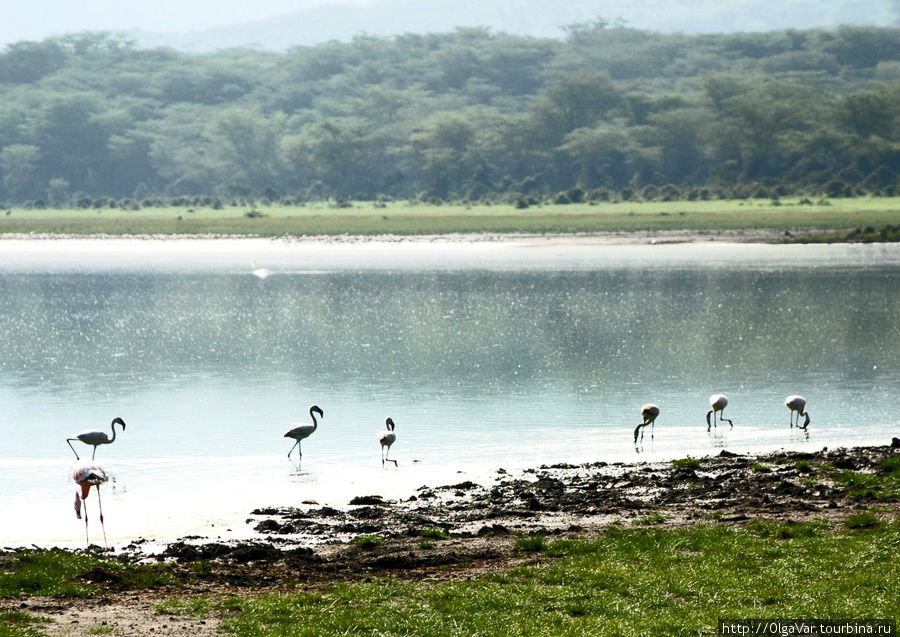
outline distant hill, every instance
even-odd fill
[[[332,40],[346,42],[361,34],[389,36],[407,33],[421,34],[452,31],[457,27],[487,27],[493,31],[521,35],[558,38],[564,35],[563,26],[600,19],[640,29],[662,32],[715,33],[837,27],[841,25],[900,26],[900,0],[680,0],[646,0],[624,3],[618,0],[475,0],[383,0],[368,6],[327,6],[290,13],[281,17],[183,34],[153,34],[137,32],[131,34],[142,46],[167,46],[186,51],[202,52],[234,47],[250,47],[269,50],[284,50],[294,46],[310,46]]]

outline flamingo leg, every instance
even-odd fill
[[[289,459],[294,448],[299,446],[299,440],[297,440],[291,448],[288,454],[287,454]]]
[[[720,413],[720,422],[724,420],[725,421],[729,422],[731,428],[733,429],[733,421],[730,419],[724,419],[724,408],[721,415]]]
[[[93,448],[92,457],[92,461],[93,459],[94,461],[97,448],[97,445],[94,445]]]
[[[390,446],[388,446],[385,455],[385,459],[389,462],[393,462],[395,465],[396,468],[398,465],[396,460],[393,460],[388,457],[389,456]]]
[[[84,513],[85,530],[86,538],[86,547],[89,548],[90,546],[88,530],[88,514],[85,500],[82,496],[82,502]]]
[[[75,440],[73,438],[69,438],[68,440],[67,438],[67,443],[70,447],[75,455],[77,460],[81,460],[74,448],[71,444],[71,440]]]
[[[98,501],[99,512],[99,516],[101,527],[103,531],[104,543],[106,549],[108,550],[108,544],[107,537],[105,531],[105,527],[104,518],[102,510],[102,504],[100,496],[100,489],[98,484],[96,489]]]

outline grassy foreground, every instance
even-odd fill
[[[823,230],[880,229],[900,222],[900,198],[827,199],[809,205],[786,199],[776,203],[764,200],[719,201],[631,202],[534,206],[520,210],[510,205],[436,206],[391,203],[379,208],[374,203],[354,203],[352,207],[338,208],[322,204],[303,206],[229,206],[218,210],[211,208],[144,208],[132,211],[117,208],[24,210],[12,209],[8,215],[0,215],[0,233],[102,234],[223,234],[269,236],[288,234],[303,236],[347,234],[358,235],[397,234],[405,235],[463,233],[565,233],[661,230],[684,230],[700,232],[731,229]]]
[[[898,618],[900,594],[900,561],[891,558],[900,544],[900,523],[894,521],[861,531],[833,533],[817,523],[794,526],[764,523],[737,530],[716,525],[674,530],[612,529],[595,541],[560,541],[528,547],[554,559],[468,580],[427,583],[392,580],[332,586],[323,591],[270,595],[254,599],[229,599],[223,605],[238,612],[222,626],[234,634],[256,636],[341,634],[454,635],[682,635],[715,634],[719,618]]]
[[[548,541],[541,537],[520,538],[515,545],[527,564],[467,578],[415,581],[393,578],[312,586],[294,585],[292,591],[249,596],[173,596],[158,603],[158,613],[219,617],[225,634],[256,636],[358,634],[381,635],[715,635],[719,618],[773,618],[877,619],[900,620],[900,519],[876,511],[851,516],[837,526],[824,521],[800,524],[755,521],[742,528],[711,524],[684,528],[612,527],[595,539]],[[86,583],[85,572],[113,572],[118,576],[99,578],[119,589],[158,585],[169,581],[163,567],[129,566],[59,551],[48,551],[0,563],[0,598],[27,595],[94,595],[104,591],[104,583]],[[41,635],[43,621],[17,610],[0,612],[0,635]]]

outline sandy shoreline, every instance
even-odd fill
[[[772,229],[724,229],[712,231],[680,230],[664,230],[558,234],[548,233],[537,234],[527,233],[462,233],[407,235],[389,234],[367,235],[285,235],[274,237],[261,237],[257,235],[206,234],[96,234],[90,235],[31,233],[0,233],[0,245],[6,241],[85,241],[108,240],[169,241],[212,240],[253,240],[295,243],[470,243],[497,242],[536,244],[627,245],[707,242],[712,241],[738,243],[775,243],[790,239],[797,239],[812,235],[837,234],[838,231],[807,230],[794,232]]]

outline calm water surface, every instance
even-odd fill
[[[0,543],[80,544],[84,529],[73,513],[72,454],[64,439],[86,428],[107,428],[114,415],[124,417],[128,429],[96,455],[113,478],[103,491],[108,534],[116,544],[143,537],[167,540],[190,534],[240,536],[250,532],[245,520],[256,506],[297,505],[306,499],[341,507],[356,494],[408,497],[420,485],[487,479],[501,467],[509,471],[559,462],[656,460],[719,453],[886,443],[900,432],[896,402],[900,378],[900,245],[806,246],[699,245],[643,246],[367,243],[331,245],[249,241],[0,242],[4,258],[0,270],[0,467],[9,479],[0,497]],[[326,412],[318,431],[303,443],[303,463],[285,457],[292,441],[282,437],[293,421],[307,421],[312,402]],[[397,423],[399,468],[382,469],[376,436],[388,415]],[[637,449],[630,441],[642,402],[661,405],[655,438]],[[707,395],[726,392],[735,428],[706,432]],[[812,420],[808,435],[790,427],[783,398],[792,392],[805,395]],[[250,257],[276,273],[263,281],[250,274]]]

